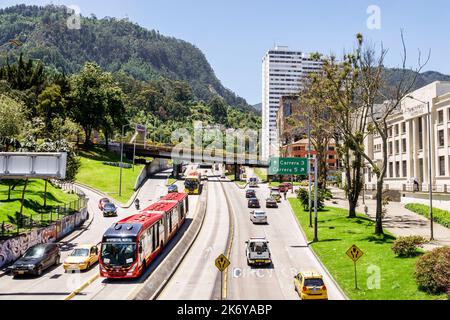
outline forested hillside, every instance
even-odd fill
[[[217,94],[224,98],[227,104],[245,109],[252,110],[245,100],[222,86],[204,55],[198,48],[188,42],[171,37],[161,35],[158,31],[145,29],[125,19],[108,18],[98,19],[94,16],[81,18],[80,30],[67,28],[67,20],[70,14],[65,7],[52,5],[44,7],[19,5],[0,10],[0,45],[14,39],[18,39],[23,45],[20,50],[28,57],[42,60],[44,64],[67,74],[78,72],[85,63],[93,61],[105,70],[113,73],[122,71],[138,80],[154,80],[162,77],[174,80],[183,80],[189,83],[196,98],[208,101]],[[0,52],[7,50],[12,48],[3,48]],[[5,55],[0,54],[0,58],[5,59]]]

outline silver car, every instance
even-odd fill
[[[258,210],[255,210],[250,213],[250,220],[255,224],[268,224],[267,215],[265,211]]]

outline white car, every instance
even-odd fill
[[[255,224],[267,224],[268,222],[267,215],[265,211],[257,210],[255,210],[250,213],[250,220]]]
[[[268,242],[265,237],[251,237],[246,243],[246,252],[247,264],[251,266],[269,265],[272,264],[271,254],[268,246]]]

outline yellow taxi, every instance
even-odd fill
[[[74,249],[64,262],[63,266],[66,271],[81,270],[87,270],[93,265],[98,262],[99,256],[99,251],[97,245],[89,244],[85,245],[81,245],[74,248]]]
[[[301,272],[295,276],[294,281],[295,290],[298,294],[301,300],[328,300],[327,289],[323,281],[323,277],[318,272],[314,271],[304,271],[306,272]]]

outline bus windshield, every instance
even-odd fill
[[[103,262],[107,265],[116,266],[123,266],[132,264],[135,260],[137,255],[136,254],[136,243],[105,243],[102,247],[101,257]]]

